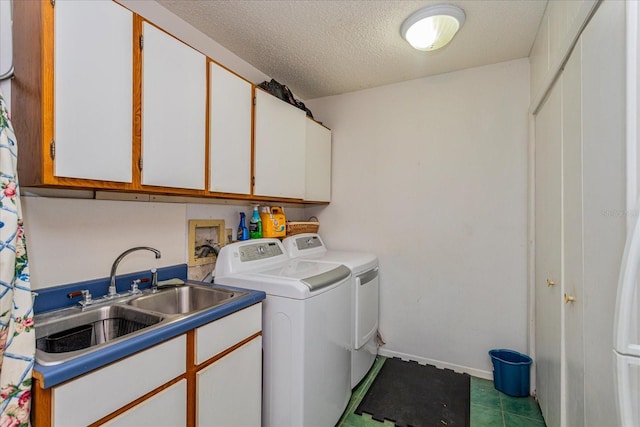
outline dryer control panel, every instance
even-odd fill
[[[296,245],[299,251],[320,247],[323,247],[323,243],[317,235],[312,235],[310,236],[300,237],[295,239]]]

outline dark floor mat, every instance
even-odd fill
[[[368,391],[354,413],[361,415],[363,412],[371,414],[372,418],[379,421],[388,420],[394,422],[396,426],[429,427],[470,427],[470,377],[466,374],[458,374],[451,370],[437,368],[430,365],[421,365],[415,362],[406,362],[396,358],[386,360]]]

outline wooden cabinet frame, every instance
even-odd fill
[[[12,82],[12,120],[21,146],[18,167],[22,186],[51,186],[72,188],[113,189],[128,191],[135,189],[134,183],[127,183],[58,177],[54,176],[54,166],[53,157],[55,150],[53,143],[55,117],[54,56],[54,8],[49,1],[14,2],[14,19],[18,24],[13,26],[14,48],[14,56],[15,76]]]
[[[210,151],[209,130],[209,92],[211,84],[208,68],[206,85],[207,89],[205,135],[205,157],[204,161],[205,175],[204,190],[198,190],[142,185],[140,165],[142,137],[141,133],[142,117],[142,57],[140,42],[143,22],[149,22],[133,12],[133,23],[132,58],[133,62],[132,87],[132,179],[131,183],[75,178],[58,177],[54,175],[54,148],[52,143],[55,132],[55,90],[54,47],[55,5],[46,0],[33,1],[14,2],[14,56],[15,76],[12,82],[12,120],[21,146],[18,167],[22,187],[48,187],[116,191],[125,192],[242,200],[255,202],[310,203],[328,204],[328,202],[318,202],[286,197],[254,196],[252,185],[250,194],[217,193],[209,191],[210,175],[208,156]],[[255,177],[255,106],[251,108],[251,175]],[[215,61],[207,57],[206,66]],[[252,84],[254,91],[258,88]]]

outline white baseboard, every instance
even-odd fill
[[[450,369],[459,373],[466,373],[472,376],[489,380],[493,380],[493,373],[490,371],[481,370],[464,366],[454,364],[441,361],[398,352],[386,349],[378,348],[378,354],[387,357],[396,357],[408,361],[414,361],[420,364],[427,364],[435,366],[442,369]]]

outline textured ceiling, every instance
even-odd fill
[[[547,0],[462,0],[454,1],[312,0],[230,0],[158,0],[159,3],[264,73],[289,86],[297,96],[307,100],[458,70],[527,57],[529,53],[546,6]],[[423,52],[412,49],[401,37],[399,30],[404,18],[426,4],[453,3],[463,8],[467,16],[465,24],[449,46],[434,52]]]

